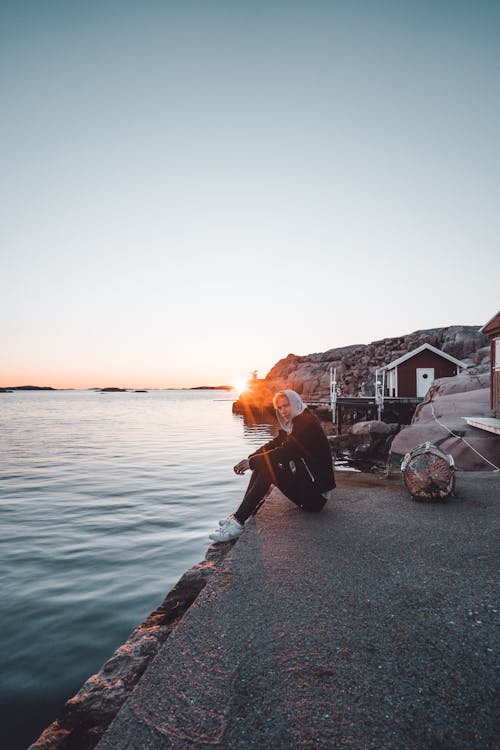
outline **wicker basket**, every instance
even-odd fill
[[[455,485],[455,468],[452,456],[443,452],[436,446],[430,442],[417,446],[407,453],[402,461],[401,468],[406,486],[414,499],[427,502],[440,501],[445,500],[453,492]]]

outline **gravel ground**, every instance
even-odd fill
[[[476,750],[499,747],[495,700],[497,689],[495,623],[498,619],[495,581],[498,554],[496,545],[500,500],[500,473],[458,473],[456,496],[441,505],[413,502],[399,480],[358,474],[340,474],[335,497],[320,515],[304,515],[275,490],[171,636],[99,744],[98,750],[161,750],[168,748],[214,748],[241,749],[338,748],[389,750]]]

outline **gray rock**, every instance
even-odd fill
[[[392,426],[381,421],[373,420],[371,421],[365,421],[356,423],[349,429],[353,435],[373,435],[386,437],[388,435],[392,433]]]
[[[425,398],[423,403],[427,403],[437,397],[477,390],[487,388],[489,388],[490,378],[489,373],[485,373],[477,374],[474,372],[467,370],[456,376],[438,379],[434,381]]]

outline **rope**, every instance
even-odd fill
[[[466,440],[462,436],[458,435],[441,422],[437,418],[434,411],[434,405],[431,399],[430,403],[432,415],[434,419],[441,427],[447,431],[453,436],[461,440],[482,459],[491,466],[492,466],[495,472],[500,472],[500,467],[497,466],[490,461],[481,454]]]

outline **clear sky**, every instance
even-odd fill
[[[499,189],[500,55],[500,3],[481,0],[303,0],[140,0],[4,0],[0,3],[1,165],[0,385],[170,387],[230,383],[257,368],[261,377],[288,352],[301,354],[408,333],[419,328],[485,323],[500,307]]]

